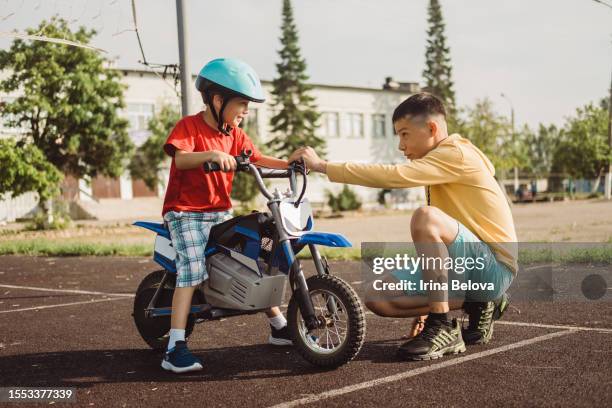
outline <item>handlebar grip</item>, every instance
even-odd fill
[[[246,149],[241,152],[241,154],[233,157],[236,161],[237,165],[236,171],[248,171],[250,161],[249,159],[252,155],[252,150]],[[221,171],[221,168],[219,164],[214,162],[205,162],[203,166],[204,170],[206,173],[214,171]]]
[[[219,171],[221,170],[221,168],[218,163],[212,162],[205,162],[203,166],[204,167],[204,171],[208,173],[208,172]]]

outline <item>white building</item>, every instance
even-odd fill
[[[327,158],[331,161],[345,161],[391,163],[405,160],[397,148],[397,139],[393,133],[391,115],[396,106],[411,94],[419,91],[418,85],[413,83],[398,83],[387,77],[386,83],[379,88],[374,88],[313,84],[312,94],[315,98],[315,104],[322,115],[317,133],[327,141]],[[159,73],[148,71],[127,69],[123,71],[123,82],[127,85],[124,97],[126,108],[123,113],[130,123],[129,133],[137,147],[148,138],[147,123],[162,106],[168,104],[179,106],[180,102],[171,79],[164,80]],[[134,180],[126,173],[118,181],[100,177],[90,181],[67,179],[64,188],[64,196],[83,202],[92,201],[99,203],[109,200],[129,200],[140,197],[163,197],[165,185],[160,186],[154,191],[149,190],[141,180]],[[273,113],[271,109],[271,82],[262,81],[267,94],[267,102],[263,104],[251,104],[248,120],[258,131],[259,143],[265,144],[270,138],[269,121]],[[322,203],[326,200],[325,190],[338,191],[342,186],[328,182],[322,176],[309,177],[308,197],[312,201]],[[423,189],[410,189],[393,192],[394,199],[400,207],[414,207],[423,201]],[[15,211],[14,206],[5,200],[4,207],[0,200],[0,220],[11,220],[24,214],[26,210]],[[366,204],[375,203],[380,190],[357,187],[352,187]],[[201,99],[194,89],[194,110],[202,107]],[[0,136],[14,134],[16,130],[3,128],[0,122]],[[0,99],[6,101],[16,97],[6,95]],[[27,201],[32,205],[34,198],[30,197]],[[21,208],[29,206],[21,203]],[[167,180],[167,173],[162,179]]]

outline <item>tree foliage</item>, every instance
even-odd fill
[[[243,212],[248,211],[248,208],[260,192],[254,177],[250,173],[242,172],[237,172],[234,176],[232,185],[231,198],[240,202],[242,207]],[[265,155],[266,149],[258,143],[259,139],[256,126],[251,122],[246,122],[244,129],[247,134],[252,141],[254,145],[258,147]]]
[[[611,151],[608,142],[608,110],[606,101],[602,101],[599,106],[591,103],[576,110],[575,116],[568,118],[560,136],[560,140],[556,147],[553,160],[555,168],[560,170],[573,177],[580,178],[599,178],[607,168],[607,164],[611,157]]]
[[[13,139],[0,139],[0,191],[0,196],[8,193],[15,197],[28,192],[34,192],[38,193],[41,202],[49,199],[56,195],[59,191],[59,184],[63,177],[59,170],[46,160],[41,150],[32,144],[28,144],[21,146]]]
[[[280,62],[276,64],[278,75],[273,81],[273,108],[277,113],[270,119],[271,131],[275,136],[270,142],[271,151],[281,155],[289,155],[299,147],[307,145],[312,147],[322,154],[326,142],[315,134],[319,114],[314,103],[314,98],[309,94],[313,87],[307,84],[306,63],[300,52],[297,29],[294,21],[292,8],[290,0],[283,0],[283,16],[281,40],[282,48],[278,51],[280,58]]]
[[[428,18],[427,43],[425,55],[426,65],[423,75],[426,85],[428,91],[443,100],[447,107],[450,119],[455,116],[455,109],[456,105],[454,87],[452,76],[452,66],[450,54],[450,49],[447,44],[445,33],[445,24],[443,18],[440,4],[438,0],[430,0],[428,11]]]
[[[545,126],[547,125],[540,124],[537,133],[533,131],[526,125],[521,132],[528,156],[526,165],[524,169],[531,175],[536,178],[547,177],[551,173],[554,155],[556,147],[559,141],[560,133],[559,129],[554,125]]]
[[[126,160],[131,154],[132,145],[126,131],[127,121],[119,116],[118,112],[123,106],[123,86],[119,83],[120,72],[104,68],[105,60],[97,53],[89,49],[47,42],[16,39],[8,50],[0,50],[0,69],[9,75],[0,82],[0,92],[20,94],[15,100],[6,104],[2,112],[5,121],[9,126],[23,128],[26,134],[18,143],[24,146],[31,142],[42,151],[47,160],[64,173],[78,177],[102,174],[115,177],[121,174]],[[47,21],[43,21],[38,27],[26,30],[30,35],[41,35],[86,43],[95,35],[95,31],[89,31],[82,27],[72,32],[67,21],[58,17],[54,17]]]
[[[160,184],[160,173],[167,158],[163,146],[168,136],[173,128],[180,118],[180,113],[176,107],[169,105],[163,105],[159,113],[149,120],[147,127],[151,134],[149,138],[139,147],[135,151],[130,163],[129,168],[132,178],[143,180],[148,187],[153,190]]]
[[[490,100],[485,98],[476,102],[474,106],[465,110],[465,116],[461,122],[459,132],[481,150],[491,161],[498,172],[502,173],[514,167],[524,168],[528,161],[528,155],[527,146],[519,133],[513,133],[508,119],[496,113]]]

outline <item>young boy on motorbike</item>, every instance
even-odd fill
[[[164,146],[164,150],[172,159],[169,180],[163,206],[163,217],[168,226],[177,257],[176,261],[177,271],[176,287],[173,295],[170,338],[162,363],[162,368],[178,373],[203,369],[202,362],[191,353],[186,345],[185,330],[194,291],[208,276],[205,265],[205,249],[211,227],[226,220],[230,216],[232,182],[237,164],[235,158],[244,150],[252,151],[251,162],[264,167],[279,169],[287,169],[288,161],[262,155],[239,125],[247,117],[250,102],[263,103],[264,96],[260,81],[254,70],[244,62],[234,59],[223,58],[211,61],[202,68],[196,81],[196,87],[202,96],[206,109],[194,115],[184,117],[175,125]],[[276,306],[266,312],[271,326],[270,345],[292,345],[285,318]],[[206,173],[203,169],[204,162],[216,162],[223,171]]]

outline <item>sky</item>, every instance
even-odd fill
[[[607,97],[612,77],[612,0],[603,0],[611,5],[607,7],[592,0],[441,0],[448,44],[450,48],[457,101],[460,106],[468,106],[483,98],[491,98],[498,113],[509,116],[514,106],[517,126],[525,124],[534,127],[540,123],[561,125],[579,106]],[[294,14],[299,33],[302,55],[307,60],[310,82],[321,84],[380,87],[388,75],[399,81],[423,83],[424,55],[426,40],[428,0],[293,0]],[[208,60],[223,56],[243,59],[255,68],[262,79],[271,80],[275,76],[280,32],[282,0],[185,0],[190,68],[195,74]],[[69,20],[73,28],[82,25],[99,31],[92,44],[107,51],[106,57],[116,59],[116,67],[140,68],[141,56],[133,29],[131,0],[0,0],[0,32],[21,31],[56,13]],[[135,0],[137,20],[147,60],[158,63],[178,63],[178,52],[175,0]],[[12,40],[0,37],[0,47],[6,50]]]

